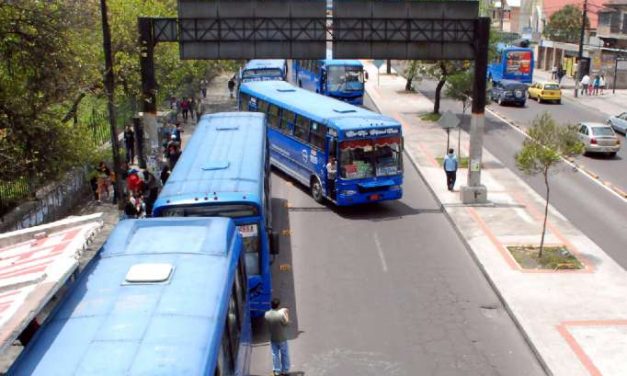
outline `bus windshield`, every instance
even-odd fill
[[[243,241],[245,252],[245,262],[247,275],[261,275],[259,253],[260,244],[259,233],[259,225],[256,223],[251,223],[249,224],[239,225],[237,226]]]
[[[328,66],[327,83],[329,91],[359,91],[364,89],[364,78],[363,71],[360,67],[340,66]]]
[[[399,174],[402,170],[401,163],[401,148],[400,138],[392,137],[376,139],[344,141],[340,143],[340,174],[343,179],[358,179],[362,178],[386,176]]]
[[[165,208],[160,216],[165,217],[213,217],[217,216],[222,217],[236,218],[243,217],[256,216],[258,215],[258,211],[256,207],[251,205],[238,204],[234,205],[224,204],[226,205],[212,204],[210,205],[179,205]]]
[[[271,79],[273,78],[282,79],[284,73],[279,69],[247,69],[242,72],[242,79],[244,80],[249,79],[247,80],[266,79]]]

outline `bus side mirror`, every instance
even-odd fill
[[[270,243],[270,254],[273,255],[278,255],[280,247],[279,246],[280,238],[280,234],[276,232],[272,232],[269,239]]]

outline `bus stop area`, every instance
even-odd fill
[[[77,274],[79,266],[79,257],[103,226],[102,212],[90,215],[69,217],[62,220],[43,225],[6,233],[0,235],[0,352],[5,354],[18,338],[23,343],[28,341],[47,313],[49,304]]]
[[[535,244],[540,240],[544,203],[544,199],[484,148],[482,162],[482,182],[488,189],[488,204],[463,205],[458,187],[467,184],[467,170],[458,170],[458,184],[453,192],[448,191],[444,172],[437,158],[446,154],[446,132],[436,124],[421,120],[418,114],[431,112],[433,108],[431,101],[419,93],[404,92],[405,79],[396,75],[381,74],[380,81],[371,80],[366,83],[367,92],[380,111],[399,120],[403,125],[405,151],[424,181],[428,185],[468,250],[500,298],[548,374],[563,375],[623,375],[627,367],[627,302],[624,297],[627,286],[627,274],[624,269],[553,207],[549,208],[546,244],[564,244],[585,266],[578,270],[541,270],[522,269],[508,250],[508,245]],[[468,156],[469,135],[462,130],[461,155]],[[369,62],[364,65],[372,78],[377,74],[377,68]]]

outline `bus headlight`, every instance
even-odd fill
[[[342,190],[344,191],[340,191],[341,196],[342,195],[349,196],[354,195],[358,193],[356,190]]]

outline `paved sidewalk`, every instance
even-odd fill
[[[422,121],[417,115],[432,111],[432,103],[421,94],[404,92],[405,79],[397,76],[381,74],[377,86],[376,69],[371,63],[365,63],[371,78],[367,83],[367,92],[382,112],[399,120],[403,125],[406,152],[443,207],[451,221],[512,315],[548,372],[555,375],[626,375],[627,366],[627,273],[595,244],[552,207],[549,212],[546,245],[564,245],[583,262],[585,269],[577,271],[536,271],[522,270],[510,255],[506,246],[511,245],[539,244],[543,214],[544,200],[523,181],[486,150],[483,151],[482,183],[488,188],[488,205],[463,205],[460,198],[459,187],[467,182],[466,170],[459,170],[455,193],[447,190],[444,172],[435,159],[445,154],[446,132],[433,123]],[[468,156],[468,135],[463,132],[461,155]]]
[[[589,96],[580,94],[575,99],[574,94],[574,82],[573,78],[567,76],[562,79],[561,85],[563,98],[603,113],[608,117],[617,115],[623,112],[627,111],[627,89],[617,89],[613,94],[611,87],[606,89],[603,95]],[[551,81],[551,72],[537,69],[534,72],[534,80]]]

